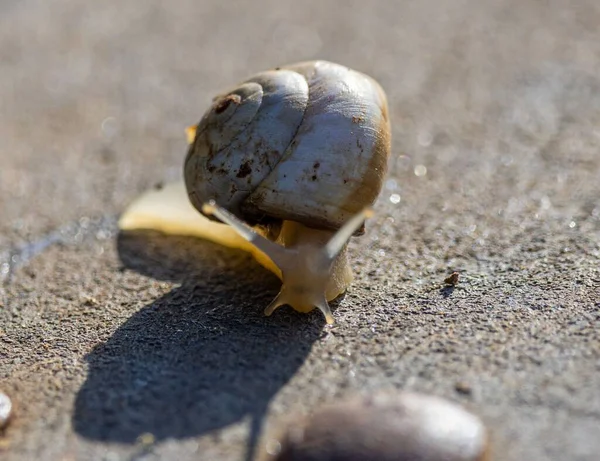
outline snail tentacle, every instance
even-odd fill
[[[366,219],[371,218],[374,212],[368,208],[356,214],[343,225],[334,235],[329,241],[325,247],[325,252],[329,260],[333,261],[344,247],[352,236],[362,225]]]
[[[295,252],[287,250],[283,247],[272,242],[258,233],[248,225],[222,207],[217,206],[213,200],[203,205],[202,210],[206,215],[213,215],[223,222],[227,224],[241,236],[265,254],[280,268]]]
[[[286,303],[282,298],[281,293],[282,295],[282,291],[280,291],[280,292],[273,300],[265,309],[264,312],[265,316],[269,316],[278,308],[286,304]]]

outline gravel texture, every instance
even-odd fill
[[[13,402],[13,420],[0,436],[0,456],[6,460],[249,460],[270,444],[270,438],[283,424],[343,395],[396,388],[435,394],[460,403],[481,417],[492,432],[494,461],[545,460],[597,461],[600,451],[600,41],[600,4],[596,1],[486,0],[399,2],[247,1],[135,1],[4,0],[0,8],[0,388]],[[375,76],[388,93],[393,124],[393,154],[390,175],[365,235],[350,244],[357,280],[335,308],[336,325],[327,329],[320,314],[302,315],[283,308],[267,319],[261,311],[278,291],[278,281],[246,255],[206,242],[149,233],[117,235],[116,217],[135,196],[156,183],[179,178],[186,146],[184,128],[200,118],[213,94],[255,72],[286,63],[313,58],[331,59]],[[446,286],[443,280],[455,271],[461,275],[456,286]]]

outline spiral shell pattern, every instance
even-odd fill
[[[198,125],[194,142],[190,145],[184,168],[185,182],[191,202],[200,211],[204,202],[212,199],[249,223],[292,220],[314,228],[337,229],[348,219],[365,207],[373,204],[380,192],[390,152],[390,128],[386,97],[378,83],[366,75],[337,64],[324,61],[311,61],[291,65],[260,73],[215,98]]]

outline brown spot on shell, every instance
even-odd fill
[[[248,160],[241,165],[237,174],[236,177],[240,178],[244,178],[251,174],[252,173],[251,162],[252,161]]]
[[[230,94],[216,101],[214,105],[214,112],[219,114],[225,111],[232,103],[236,104],[240,104],[241,100],[241,96],[234,94]]]

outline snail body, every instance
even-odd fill
[[[372,78],[337,64],[324,61],[311,61],[291,65],[256,74],[228,91],[217,96],[198,124],[188,132],[190,144],[184,165],[185,188],[191,206],[210,219],[194,218],[191,226],[189,207],[182,215],[167,217],[168,223],[151,223],[153,200],[181,201],[181,185],[168,189],[163,194],[155,193],[152,200],[142,198],[144,213],[139,213],[132,204],[121,220],[122,228],[140,228],[136,215],[144,215],[145,226],[173,232],[177,229],[175,222],[181,221],[181,230],[251,252],[258,261],[283,280],[282,291],[264,312],[268,315],[285,303],[305,313],[317,307],[324,313],[328,323],[334,322],[327,303],[343,292],[353,278],[346,252],[346,243],[352,235],[359,233],[380,191],[390,151],[390,128],[386,98],[382,89]],[[217,223],[208,220],[215,218],[227,224],[230,231],[221,233]]]

